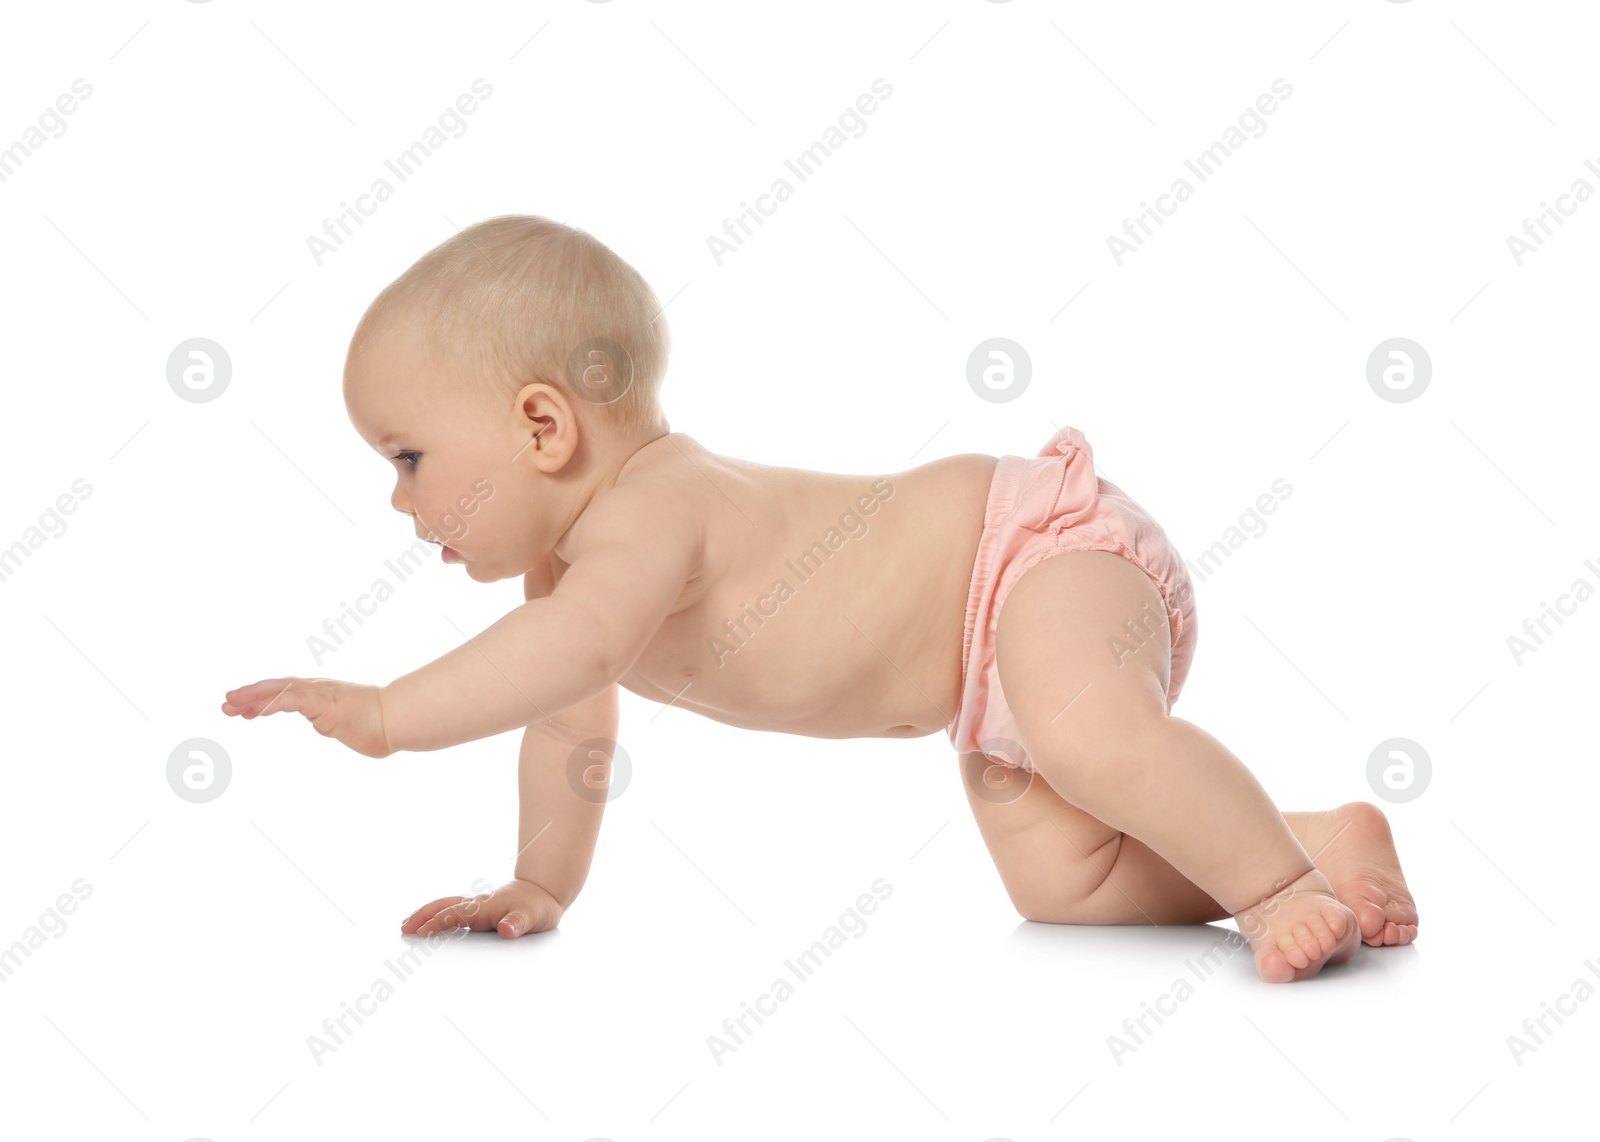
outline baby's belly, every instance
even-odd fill
[[[833,639],[792,643],[774,637],[758,646],[761,638],[775,633],[770,626],[758,630],[718,665],[708,652],[666,670],[637,666],[621,682],[631,692],[738,727],[824,738],[877,736],[912,737],[943,731],[952,717],[960,683],[961,627],[956,628],[953,643],[943,654],[895,655],[900,661],[892,666],[866,643],[864,655]]]

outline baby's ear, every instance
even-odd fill
[[[557,387],[546,383],[533,383],[522,387],[517,396],[518,431],[527,433],[528,443],[521,458],[530,459],[542,472],[555,473],[565,467],[577,451],[581,434],[581,427],[574,402]]]

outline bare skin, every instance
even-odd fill
[[[959,700],[965,604],[995,457],[963,454],[878,477],[822,474],[717,456],[683,433],[611,427],[605,411],[548,384],[528,384],[503,404],[452,382],[448,366],[398,323],[346,365],[345,400],[357,432],[397,468],[392,504],[476,582],[522,577],[526,602],[460,648],[380,688],[325,679],[273,678],[229,691],[222,712],[245,717],[298,711],[320,732],[369,757],[445,747],[522,727],[520,844],[512,880],[491,894],[434,899],[407,918],[401,931],[424,935],[463,925],[512,937],[556,927],[586,879],[604,805],[611,744],[617,735],[617,688],[742,727],[826,738],[923,736],[946,731]],[[1138,668],[1107,673],[1088,650],[1100,625],[1136,613],[1156,587],[1127,560],[1095,551],[1050,557],[1022,577],[1002,610],[998,670],[1038,772],[1024,795],[1003,805],[969,793],[978,823],[1012,901],[1026,918],[1067,923],[1200,923],[1232,915],[1251,942],[1264,980],[1303,979],[1369,945],[1409,943],[1417,920],[1382,813],[1359,803],[1322,814],[1280,814],[1243,765],[1211,737],[1165,709],[1169,648],[1153,639]],[[1046,720],[1091,672],[1101,688],[1068,719]]]

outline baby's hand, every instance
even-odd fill
[[[264,680],[229,691],[221,708],[224,714],[244,717],[248,720],[261,715],[287,711],[302,713],[319,733],[332,737],[364,756],[382,759],[395,752],[386,735],[379,687],[349,683],[330,679],[291,678]]]
[[[435,900],[421,907],[402,923],[401,933],[425,936],[457,928],[468,928],[475,931],[497,930],[502,937],[509,939],[555,928],[565,911],[557,900],[541,887],[529,881],[513,880],[489,894],[480,894],[471,898],[456,896]]]

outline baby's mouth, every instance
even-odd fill
[[[430,534],[431,535],[419,535],[418,538],[441,547],[441,558],[445,563],[458,562],[465,562],[464,557],[458,552]]]

